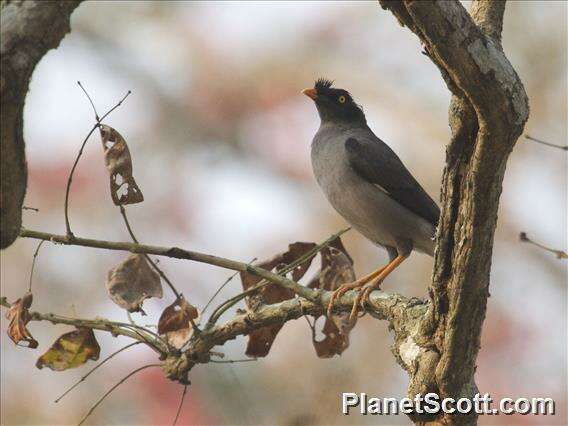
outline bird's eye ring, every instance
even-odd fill
[[[344,104],[346,100],[345,96],[341,95],[340,97],[339,95],[338,102],[343,104],[343,102]]]

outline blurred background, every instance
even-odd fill
[[[437,201],[448,135],[447,110],[450,96],[436,68],[421,52],[419,40],[374,2],[183,3],[185,2],[85,2],[72,14],[72,31],[55,51],[50,51],[35,70],[26,104],[25,121],[29,182],[25,204],[41,211],[24,211],[24,227],[64,234],[63,200],[67,175],[83,138],[94,122],[90,105],[75,82],[81,79],[102,114],[131,89],[134,94],[106,120],[126,138],[133,158],[134,174],[146,201],[126,208],[139,241],[160,245],[174,245],[247,262],[256,257],[262,259],[283,250],[293,241],[321,241],[345,225],[315,185],[309,160],[309,144],[320,123],[313,103],[299,92],[321,76],[333,79],[363,105],[371,128],[393,148],[426,189]],[[510,159],[504,184],[493,259],[491,293],[478,361],[477,382],[480,390],[494,397],[553,397],[556,401],[556,416],[485,416],[480,424],[567,424],[567,262],[517,239],[520,231],[551,247],[567,248],[567,153],[520,139]],[[334,424],[409,424],[407,417],[341,415],[340,392],[365,392],[372,396],[405,397],[407,377],[389,352],[392,339],[385,323],[365,317],[351,334],[351,346],[342,356],[327,360],[316,358],[307,324],[303,319],[285,324],[267,358],[243,364],[212,364],[195,367],[179,424],[321,425]],[[41,346],[36,350],[15,347],[6,335],[7,324],[2,310],[2,424],[75,424],[110,386],[136,367],[156,361],[152,350],[138,346],[117,356],[57,405],[52,400],[95,364],[59,373],[34,368],[36,359],[67,327],[34,322],[28,327]],[[503,42],[507,54],[525,84],[532,110],[526,133],[559,145],[567,142],[567,2],[509,2],[506,11]],[[33,288],[34,310],[86,317],[102,316],[124,322],[125,312],[108,299],[104,285],[107,271],[128,256],[124,253],[46,244],[37,259]],[[70,203],[71,226],[76,235],[109,240],[130,240],[117,209],[111,202],[99,137],[92,136],[73,180]],[[89,424],[172,424],[183,387],[165,379],[158,369],[148,369],[124,384],[94,412]],[[197,263],[160,259],[161,267],[192,303],[201,308],[231,272]],[[1,294],[13,302],[26,291],[36,240],[19,240],[1,255]],[[409,296],[425,297],[433,262],[429,257],[415,253],[382,287]],[[358,276],[387,261],[387,255],[353,231],[343,239],[354,260]],[[147,316],[133,315],[138,324],[156,324],[162,309],[174,300],[166,287],[163,298],[145,301]],[[102,358],[129,342],[97,332]],[[242,337],[220,348],[228,359],[242,359],[246,340]],[[221,293],[214,306],[241,289],[237,278]]]

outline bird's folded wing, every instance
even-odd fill
[[[409,172],[395,153],[384,142],[372,135],[378,140],[370,140],[366,137],[358,139],[352,137],[347,139],[345,144],[348,160],[352,168],[365,180],[379,187],[392,198],[411,211],[436,226],[440,215],[440,211],[437,205]]]

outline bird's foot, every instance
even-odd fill
[[[381,289],[379,288],[383,280],[379,279],[376,279],[364,285],[358,292],[351,311],[350,315],[349,320],[353,325],[356,320],[358,315],[359,308],[364,310],[369,302],[369,298],[372,291]]]
[[[343,296],[347,291],[359,288],[364,286],[367,281],[361,280],[357,280],[350,283],[343,284],[334,291],[333,292],[330,299],[327,310],[327,316],[331,318],[333,308],[335,301]]]

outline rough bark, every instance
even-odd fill
[[[409,397],[418,393],[435,392],[442,397],[472,397],[477,391],[474,379],[481,332],[486,310],[493,242],[499,201],[506,163],[516,141],[522,132],[529,113],[528,102],[522,83],[502,50],[500,39],[505,7],[505,1],[475,1],[469,14],[458,1],[395,1],[379,0],[383,8],[390,10],[403,26],[407,27],[419,37],[428,55],[439,69],[453,95],[449,111],[449,122],[453,135],[447,147],[441,194],[442,210],[438,231],[433,281],[429,290],[431,302],[428,312],[419,329],[410,334],[408,338],[395,344],[402,365],[410,375]],[[442,424],[471,424],[476,422],[476,416],[443,415],[431,417],[415,415],[414,422],[434,422]]]
[[[0,3],[1,35],[0,49],[1,57],[0,90],[1,114],[1,129],[0,142],[1,154],[0,237],[0,249],[6,248],[17,238],[21,225],[21,212],[27,184],[27,166],[25,156],[25,144],[23,138],[23,110],[30,79],[34,68],[47,51],[58,46],[61,40],[70,29],[69,22],[71,13],[79,4],[81,0],[41,1],[30,0],[26,1],[6,0]]]
[[[378,1],[420,38],[428,55],[437,67],[453,95],[449,111],[449,120],[452,136],[447,148],[441,193],[442,211],[438,228],[434,271],[428,302],[375,291],[365,311],[379,319],[388,321],[394,333],[393,355],[409,375],[408,397],[435,391],[442,398],[473,397],[477,390],[474,379],[480,337],[486,309],[493,242],[500,194],[507,160],[528,118],[528,102],[522,83],[503,52],[500,41],[505,3],[501,1],[475,1],[469,14],[458,1],[412,0]],[[25,163],[21,133],[23,103],[30,75],[36,63],[49,48],[55,46],[68,29],[69,15],[79,1],[41,3],[31,2],[2,2],[2,247],[10,243],[15,228],[16,235],[20,227],[20,210],[25,188]],[[299,297],[279,303],[241,312],[223,324],[212,323],[194,335],[183,352],[161,347],[157,340],[154,348],[160,353],[165,374],[171,379],[186,383],[188,373],[195,365],[209,361],[214,346],[268,325],[281,324],[308,314],[319,316],[329,302],[330,292],[309,289],[285,277],[248,264],[179,248],[97,240],[51,234],[23,229],[20,236],[65,244],[111,250],[122,250],[200,262],[254,274],[293,292]],[[128,336],[147,343],[147,330],[135,334],[127,325],[101,320],[72,319],[50,314],[32,313],[32,320],[47,320],[55,323],[76,324]],[[475,424],[476,415],[415,415],[410,416],[417,423],[444,424]],[[349,310],[356,296],[352,290],[337,301],[336,310]],[[12,42],[4,40],[4,32],[9,30]],[[36,36],[37,26],[43,30],[41,41]],[[36,23],[35,29],[26,28],[28,22]],[[47,27],[50,18],[59,23]],[[0,300],[2,306],[11,306],[4,300]]]

